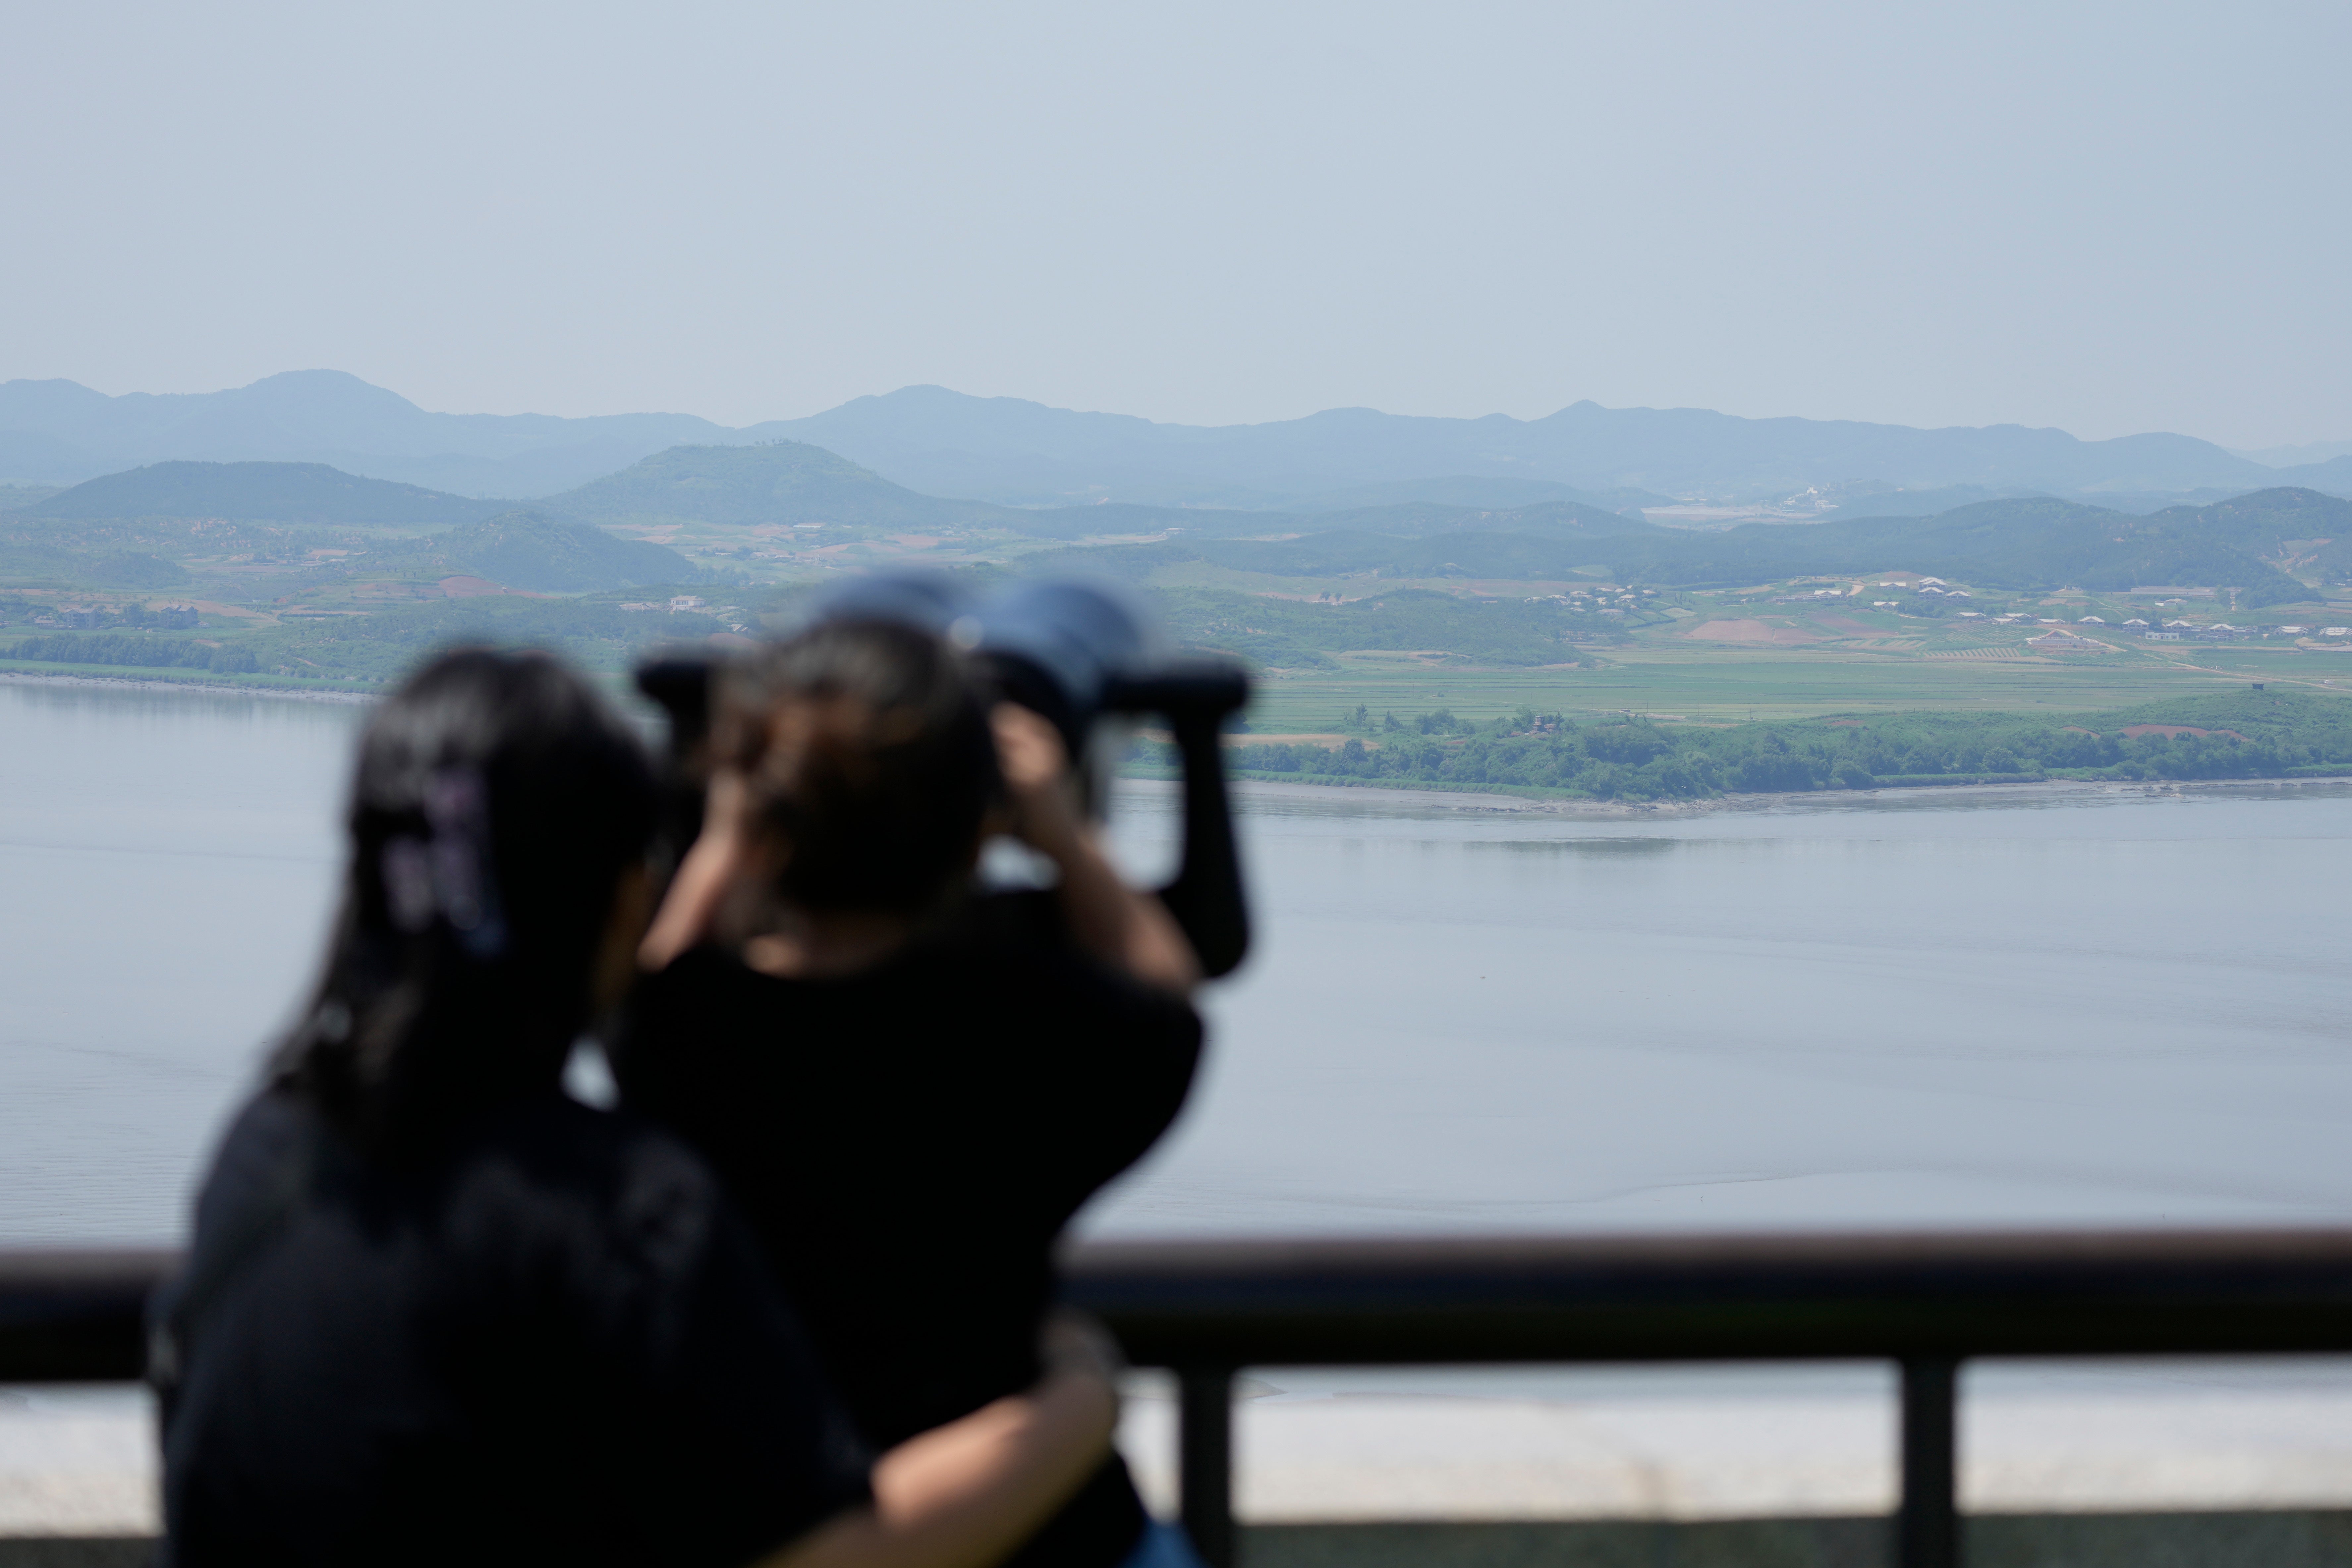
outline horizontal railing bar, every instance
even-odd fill
[[[1068,1298],[1105,1318],[1138,1363],[1242,1365],[1678,1360],[2352,1351],[2352,1230],[1947,1233],[1107,1242],[1070,1249]]]
[[[2352,1228],[2252,1230],[1206,1240],[1085,1242],[1066,1249],[1067,1299],[1103,1316],[1137,1363],[1178,1366],[1854,1358],[2352,1352]],[[120,1380],[138,1375],[144,1298],[177,1260],[169,1249],[0,1249],[0,1382]]]
[[[63,1248],[59,1249],[0,1249],[0,1383],[119,1382],[138,1380],[144,1365],[143,1312],[148,1295],[178,1263],[178,1252],[157,1248]]]

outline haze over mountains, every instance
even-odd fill
[[[810,417],[731,428],[684,414],[578,417],[436,414],[340,372],[306,370],[212,394],[106,395],[65,380],[0,383],[0,483],[67,484],[164,460],[303,462],[467,497],[539,498],[586,485],[670,447],[744,446],[782,439],[815,446],[919,495],[1024,509],[1097,502],[1323,511],[1419,500],[1495,507],[1557,500],[1613,510],[1679,499],[1738,504],[1821,492],[1847,515],[1939,509],[2023,491],[2151,507],[2172,498],[2287,485],[2352,495],[2352,455],[2275,468],[2191,437],[2155,433],[2085,443],[2062,431],[2010,426],[1931,430],[1843,421],[1748,419],[1702,410],[1610,409],[1581,402],[1539,420],[1419,418],[1350,408],[1258,426],[1196,427],[919,386],[855,401]],[[1949,492],[1894,501],[1894,490]]]

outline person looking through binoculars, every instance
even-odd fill
[[[568,1100],[559,1085],[572,1042],[629,984],[649,902],[646,853],[657,810],[654,771],[634,735],[583,681],[547,657],[467,650],[434,660],[382,704],[362,740],[349,819],[351,859],[323,976],[214,1158],[198,1202],[190,1264],[153,1307],[150,1373],[161,1396],[166,1568],[542,1563],[757,1568],[988,1568],[1096,1473],[1117,1414],[1107,1352],[1080,1330],[1061,1329],[1026,1366],[1037,1375],[873,1460],[821,1377],[801,1327],[719,1179],[674,1135]]]
[[[1064,734],[1029,708],[992,699],[958,649],[920,627],[878,619],[825,622],[718,678],[711,732],[712,773],[704,824],[640,952],[647,969],[613,1066],[625,1104],[672,1128],[712,1162],[749,1215],[810,1331],[824,1371],[869,1443],[888,1444],[1034,1383],[1036,1329],[1054,1299],[1054,1242],[1078,1206],[1149,1148],[1181,1108],[1200,1054],[1202,1026],[1187,997],[1201,973],[1191,942],[1159,898],[1129,889],[1110,865],[1078,800]],[[1011,1562],[1100,1568],[1183,1550],[1152,1529],[1115,1454]],[[984,840],[1008,833],[1053,863],[1058,885],[1046,891],[981,894],[974,880]]]

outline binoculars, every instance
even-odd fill
[[[1175,658],[1149,611],[1115,587],[1051,579],[1018,584],[988,596],[973,596],[944,574],[908,572],[855,577],[816,597],[809,622],[883,621],[911,626],[945,638],[966,653],[996,697],[1034,710],[1058,729],[1077,771],[1087,807],[1098,816],[1107,808],[1109,780],[1140,719],[1164,720],[1178,749],[1183,778],[1183,845],[1177,875],[1158,894],[1191,941],[1205,975],[1222,975],[1237,967],[1248,948],[1249,924],[1222,756],[1222,723],[1248,700],[1249,677],[1231,660]],[[638,668],[635,685],[669,715],[674,831],[681,848],[699,827],[702,753],[709,729],[712,663],[708,658],[670,652]]]

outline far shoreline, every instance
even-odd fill
[[[1761,793],[1731,793],[1701,799],[1629,801],[1364,784],[1294,782],[1244,776],[1230,778],[1237,796],[1309,801],[1346,799],[1424,811],[1494,816],[1528,816],[1591,820],[1638,820],[1906,801],[1999,800],[2199,794],[2352,786],[2352,776],[2123,781],[2044,780]],[[382,700],[382,693],[258,683],[236,684],[148,677],[121,677],[0,669],[0,684],[251,698],[343,706],[366,706]],[[1173,791],[1178,782],[1160,769],[1118,774],[1119,783],[1161,784]]]
[[[1235,796],[1306,801],[1362,800],[1367,804],[1489,816],[1526,816],[1591,820],[1666,819],[1738,812],[1764,812],[1818,806],[1835,807],[1895,803],[1997,802],[2072,797],[2095,798],[2240,792],[2352,788],[2352,777],[2118,781],[2057,780],[1765,793],[1729,793],[1704,799],[1644,802],[1523,796],[1487,793],[1274,781],[1237,777],[1230,783]],[[1121,776],[1120,783],[1159,784],[1174,793],[1177,780],[1144,774]]]
[[[222,696],[238,696],[345,705],[366,705],[381,700],[379,693],[258,683],[240,684],[143,677],[115,677],[0,669],[0,683]]]

